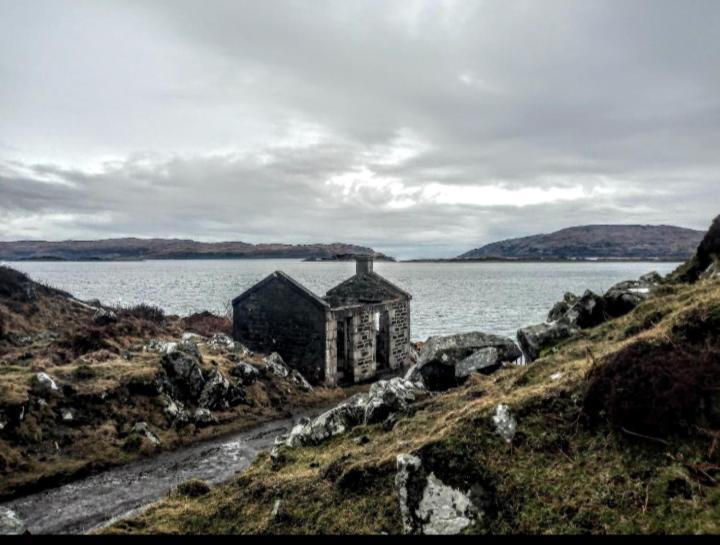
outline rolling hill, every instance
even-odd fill
[[[588,225],[567,228],[556,232],[500,241],[477,248],[458,256],[459,259],[486,259],[491,258],[518,259],[653,259],[684,260],[693,255],[704,235],[703,231],[665,225]]]

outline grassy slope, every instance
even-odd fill
[[[104,531],[111,533],[400,533],[402,529],[398,501],[393,486],[396,454],[410,451],[422,457],[425,465],[448,484],[466,489],[475,481],[491,491],[485,517],[471,532],[516,533],[720,533],[720,448],[715,448],[719,435],[692,424],[682,434],[657,438],[642,438],[604,422],[590,425],[581,408],[589,371],[628,346],[641,340],[678,342],[672,327],[712,314],[720,316],[720,283],[702,282],[694,286],[665,287],[664,294],[642,304],[633,313],[589,331],[528,367],[506,369],[488,377],[476,376],[463,387],[422,401],[389,432],[378,426],[360,427],[319,447],[287,450],[285,464],[274,469],[265,453],[243,475],[197,499],[175,493],[135,518],[121,521]],[[497,403],[509,403],[518,421],[518,433],[510,446],[495,433],[491,418]],[[277,516],[271,514],[277,499],[283,500]],[[364,435],[370,440],[364,444],[355,439]],[[560,371],[562,378],[553,381],[550,376]]]
[[[102,327],[93,324],[95,309],[74,300],[67,294],[41,285],[8,268],[0,267],[0,414],[25,406],[25,416],[19,426],[0,430],[0,499],[55,485],[102,468],[128,462],[134,459],[227,433],[245,429],[313,407],[326,406],[347,396],[342,389],[317,388],[307,393],[290,381],[268,374],[244,390],[249,403],[214,413],[219,423],[207,427],[175,426],[165,415],[161,397],[146,391],[161,367],[161,354],[143,351],[143,347],[152,338],[178,340],[185,330],[209,333],[179,317],[166,317],[159,321],[149,321],[130,312],[118,311],[119,323]],[[32,378],[40,371],[50,374],[61,388],[72,388],[73,394],[47,398],[47,405],[41,406],[32,392]],[[158,447],[144,441],[137,449],[128,449],[126,443],[131,428],[138,421],[147,421],[163,443]],[[229,353],[208,350],[207,346],[201,345],[204,372],[218,368],[227,375],[234,364]],[[61,419],[62,409],[76,410],[76,420],[67,424]],[[263,369],[262,354],[242,358]],[[204,319],[212,331],[221,318]],[[36,293],[31,300],[24,296],[26,285]]]

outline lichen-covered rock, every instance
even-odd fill
[[[395,485],[399,500],[404,532],[410,534],[441,535],[453,535],[458,534],[475,523],[483,514],[472,502],[470,492],[465,492],[447,485],[438,478],[432,472],[428,475],[419,457],[409,454],[399,454],[396,459],[396,471]]]
[[[11,509],[4,507],[0,507],[0,535],[18,535],[26,533],[26,527],[18,515]]]
[[[248,363],[240,361],[230,371],[231,375],[236,378],[241,385],[246,386],[252,385],[260,376],[260,371],[254,366]]]
[[[250,352],[245,346],[240,343],[235,341],[227,335],[222,333],[216,333],[207,341],[207,345],[211,350],[225,352],[235,352],[243,354],[249,354]]]
[[[540,324],[519,329],[517,333],[518,342],[525,356],[527,363],[535,361],[543,351],[576,334],[579,331],[567,323],[561,322],[554,322]]]
[[[510,410],[509,405],[504,404],[497,405],[493,420],[497,432],[506,442],[511,443],[515,435],[517,427],[517,423]]]
[[[423,346],[417,364],[405,377],[414,382],[421,381],[429,390],[443,390],[457,385],[468,376],[461,368],[460,376],[456,375],[456,365],[477,352],[489,348],[494,348],[497,352],[497,359],[495,363],[484,368],[486,372],[499,367],[504,362],[512,362],[523,356],[517,345],[509,338],[478,332],[472,332],[454,335],[430,337]],[[473,367],[473,360],[464,363],[465,370]],[[478,361],[488,357],[490,353],[486,352],[478,357]]]
[[[204,341],[204,337],[198,334],[191,332],[184,332],[181,337],[181,342],[186,343],[191,342],[196,343]]]
[[[187,412],[186,412],[182,403],[173,399],[169,395],[165,395],[163,400],[165,405],[164,412],[170,421],[176,423],[186,423],[189,419]]]
[[[289,373],[288,377],[291,382],[295,384],[303,390],[308,392],[314,390],[310,384],[300,372],[292,368]]]
[[[177,349],[178,343],[173,341],[163,341],[159,339],[151,339],[144,349],[150,352],[155,352],[163,354],[168,354],[173,352]]]

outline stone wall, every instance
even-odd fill
[[[409,356],[410,334],[410,303],[406,300],[401,300],[391,304],[389,309],[390,327],[390,353],[389,364],[392,369],[397,369],[406,364]]]
[[[330,311],[325,309],[280,278],[274,278],[246,297],[234,304],[233,337],[255,351],[269,353],[275,351],[279,353],[287,363],[296,368],[311,382],[318,383],[325,382],[328,323],[326,315]]]

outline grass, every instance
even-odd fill
[[[402,531],[398,501],[393,484],[396,456],[402,452],[419,455],[425,466],[448,484],[465,489],[478,482],[486,492],[485,516],[468,531],[472,533],[595,534],[640,533],[720,533],[720,442],[719,421],[687,422],[682,430],[662,430],[659,436],[638,433],[599,415],[589,419],[583,402],[594,372],[639,342],[662,346],[704,345],[689,339],[720,314],[720,282],[700,282],[694,285],[665,287],[663,294],[642,304],[630,314],[590,330],[527,367],[506,368],[491,376],[476,375],[462,387],[420,401],[387,432],[380,426],[359,427],[320,446],[285,450],[283,465],[275,468],[265,453],[239,478],[217,487],[199,499],[171,495],[138,516],[115,523],[104,533],[302,533],[398,533]],[[508,403],[518,422],[518,432],[510,446],[495,433],[491,418],[497,403]],[[706,371],[717,377],[719,361]],[[717,336],[705,340],[707,347],[718,342]],[[273,517],[273,509],[278,499],[281,505]],[[365,435],[368,441],[355,441]]]

